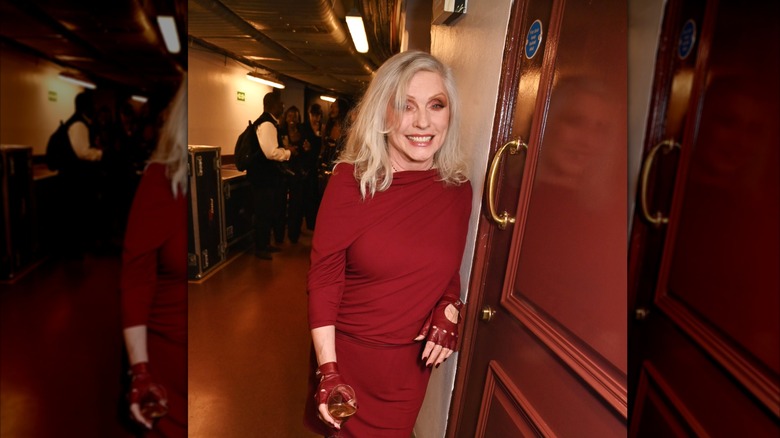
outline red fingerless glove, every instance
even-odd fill
[[[150,418],[158,417],[164,415],[167,411],[167,392],[163,386],[153,381],[147,362],[141,362],[131,366],[131,372],[132,378],[130,391],[128,398],[130,404],[137,403],[141,405],[141,410],[145,417]]]
[[[419,335],[424,337],[429,341],[448,349],[455,351],[457,347],[458,343],[459,330],[458,323],[454,323],[446,317],[445,310],[448,305],[452,304],[458,312],[457,320],[461,321],[461,310],[465,304],[459,299],[453,300],[446,297],[439,301],[431,313],[420,331]]]
[[[337,385],[345,383],[341,377],[338,370],[337,362],[330,362],[320,365],[315,374],[320,378],[320,382],[318,385],[317,390],[314,396],[318,403],[319,404],[327,404],[328,396],[333,388]]]

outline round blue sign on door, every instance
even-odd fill
[[[542,24],[540,20],[535,20],[530,27],[527,34],[525,46],[525,56],[529,59],[533,58],[536,54],[538,50],[541,45],[543,33]]]
[[[691,18],[684,23],[681,31],[678,43],[678,55],[680,59],[686,59],[693,50],[696,40],[696,24]]]

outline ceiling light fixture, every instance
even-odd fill
[[[140,95],[132,95],[131,98],[134,101],[142,103],[146,103],[148,100],[148,98],[144,96]]]
[[[331,96],[323,95],[321,95],[320,98],[321,100],[329,102],[335,102],[336,100],[336,98]]]
[[[90,89],[96,89],[96,84],[72,73],[66,72],[62,72],[57,76],[62,80]]]
[[[346,21],[356,50],[361,53],[367,53],[369,49],[365,28],[362,17],[354,6],[346,16]]]
[[[268,61],[281,62],[284,61],[280,58],[269,57],[261,56],[248,55],[244,57],[246,58],[253,61]]]
[[[279,89],[284,89],[285,85],[281,83],[276,81],[270,80],[257,73],[253,72],[247,73],[247,78],[250,80]]]
[[[179,41],[177,29],[174,17],[170,16],[161,16],[157,16],[157,21],[167,49],[171,53],[178,53],[181,49],[180,41]]]

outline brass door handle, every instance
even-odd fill
[[[666,154],[673,150],[676,147],[681,148],[680,144],[673,140],[669,139],[661,142],[656,145],[651,149],[646,158],[642,168],[641,177],[640,195],[641,199],[641,211],[644,218],[651,224],[658,227],[667,223],[669,219],[659,211],[654,214],[650,214],[647,199],[647,189],[650,170],[655,160],[656,155],[659,150]]]
[[[488,207],[491,217],[497,224],[500,230],[506,229],[507,225],[515,223],[515,218],[510,216],[508,212],[504,211],[498,215],[496,208],[496,186],[498,178],[498,170],[501,158],[504,152],[508,149],[511,155],[518,154],[521,147],[527,151],[527,144],[520,139],[510,141],[505,144],[497,151],[492,160],[490,168],[487,187]]]
[[[481,310],[480,314],[480,318],[482,321],[489,322],[492,320],[496,313],[496,312],[491,306],[487,305],[485,305]]]

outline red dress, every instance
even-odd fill
[[[471,210],[472,192],[470,184],[446,185],[439,180],[437,170],[397,172],[388,190],[362,201],[352,164],[339,164],[330,180],[317,217],[308,282],[310,329],[335,324],[337,360],[342,377],[356,389],[359,411],[342,426],[341,437],[410,437],[424,397],[431,371],[421,359],[423,343],[414,341],[429,314],[444,295],[460,297],[460,268]],[[323,423],[317,419],[312,389],[308,400],[306,423],[317,432],[328,433]]]
[[[148,436],[187,437],[187,255],[187,220],[186,195],[180,194],[174,199],[170,181],[165,174],[165,166],[154,162],[148,166],[136,192],[128,221],[122,258],[121,287],[122,323],[124,328],[140,325],[147,325],[147,341],[150,368],[153,378],[167,388],[169,402],[169,413],[157,421]]]

